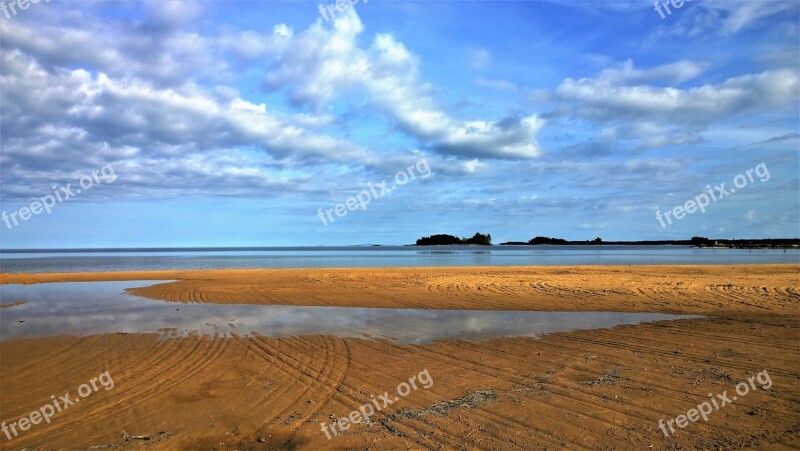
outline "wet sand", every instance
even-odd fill
[[[68,391],[75,398],[77,387],[106,370],[114,377],[114,389],[98,391],[52,418],[52,424],[37,424],[10,441],[0,434],[2,449],[36,448],[145,447],[156,449],[412,449],[643,448],[798,447],[800,439],[800,265],[759,265],[755,266],[711,266],[344,269],[215,271],[30,275],[0,275],[0,283],[94,280],[178,280],[135,291],[140,295],[167,301],[417,308],[651,312],[701,314],[708,318],[553,334],[540,338],[500,338],[476,341],[448,340],[421,346],[398,345],[387,341],[314,336],[285,338],[247,337],[197,337],[166,339],[146,334],[117,334],[87,337],[55,337],[0,342],[0,420],[12,422]],[[345,415],[426,368],[434,382],[430,389],[418,388],[372,417],[370,424],[357,424],[328,441],[319,424]],[[735,385],[767,369],[773,386],[756,389],[665,439],[657,421],[673,419],[718,393],[735,394]]]

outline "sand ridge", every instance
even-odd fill
[[[360,307],[502,310],[650,312],[694,314],[722,314],[779,312],[796,313],[800,294],[800,264],[774,265],[621,266],[388,268],[331,269],[277,269],[36,274],[0,274],[0,283],[27,283],[116,280],[177,280],[172,282],[128,290],[133,294],[153,299],[177,302],[278,305],[310,305]]]

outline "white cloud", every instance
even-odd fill
[[[659,28],[650,39],[651,43],[668,36],[691,37],[710,36],[726,38],[764,23],[763,19],[771,16],[793,12],[796,18],[798,2],[777,0],[704,0],[706,1],[686,2],[678,14],[674,12],[669,18],[672,22]]]
[[[3,52],[18,50],[35,58],[40,65],[49,70],[65,67],[81,67],[89,71],[102,72],[114,77],[139,77],[164,86],[182,84],[188,79],[200,79],[223,80],[232,76],[231,67],[225,59],[216,57],[219,45],[216,41],[195,33],[171,29],[155,33],[147,27],[138,27],[129,23],[95,21],[86,16],[84,23],[54,25],[29,23],[24,21],[2,21],[3,41]],[[180,3],[175,0],[163,3]]]
[[[316,133],[310,129],[329,122],[331,118],[273,112],[263,103],[254,103],[238,97],[222,100],[191,83],[175,88],[162,88],[138,79],[115,79],[103,73],[95,75],[83,69],[48,71],[29,56],[14,50],[1,54],[3,71],[0,77],[0,89],[3,93],[2,126],[3,196],[27,195],[31,185],[22,180],[54,180],[77,171],[112,163],[137,192],[148,186],[170,187],[161,194],[178,190],[192,191],[215,184],[218,194],[262,190],[277,184],[286,192],[290,180],[301,181],[309,177],[301,171],[281,171],[282,161],[290,161],[308,168],[314,165],[337,164],[348,166],[380,165],[382,158],[351,142]]]
[[[596,137],[603,142],[612,144],[627,141],[633,144],[635,150],[678,145],[697,144],[706,140],[702,136],[710,126],[718,126],[721,121],[747,113],[787,110],[797,103],[800,78],[796,70],[773,70],[733,77],[716,84],[697,84],[683,88],[656,85],[657,82],[681,83],[693,80],[701,74],[707,65],[689,61],[681,61],[648,69],[637,69],[630,60],[621,65],[604,70],[590,78],[564,80],[554,91],[559,104],[557,111],[559,115],[587,119],[600,127]]]
[[[706,123],[734,115],[755,108],[782,108],[797,101],[798,85],[798,73],[790,70],[776,70],[730,78],[716,85],[708,84],[683,89],[639,84],[631,86],[619,84],[625,77],[602,75],[596,78],[566,79],[556,90],[557,95],[568,103],[569,111],[583,116],[613,118],[621,116],[639,118],[657,118],[679,123],[694,122]]]
[[[657,81],[664,81],[671,84],[679,84],[697,77],[703,72],[708,65],[703,63],[687,60],[683,60],[668,64],[659,66],[646,70],[635,68],[632,60],[628,59],[617,67],[609,68],[603,70],[597,75],[596,80],[600,83],[611,85],[626,85]]]
[[[462,166],[467,173],[474,173],[481,168],[486,166],[486,163],[482,162],[478,159],[475,159],[462,163]]]
[[[499,121],[477,120],[459,121],[438,107],[431,94],[431,86],[420,80],[418,58],[390,34],[376,34],[370,48],[360,49],[355,41],[365,27],[355,12],[351,10],[335,19],[332,27],[327,27],[319,20],[307,30],[297,35],[288,42],[267,77],[267,85],[273,89],[286,88],[295,102],[315,105],[318,109],[348,95],[363,93],[367,103],[393,120],[398,127],[435,151],[461,157],[502,158],[531,158],[541,153],[535,137],[543,122],[535,115],[506,118]]]
[[[158,0],[145,0],[144,3],[146,7],[148,20],[152,24],[162,26],[166,28],[174,28],[185,24],[198,17],[201,11],[200,4],[195,0],[174,0],[170,1]]]
[[[749,0],[751,1],[726,1],[713,0],[699,3],[703,7],[711,11],[716,11],[723,12],[726,16],[723,22],[722,31],[727,34],[731,34],[736,33],[744,29],[761,19],[777,14],[793,10],[797,8],[797,3],[789,1]]]

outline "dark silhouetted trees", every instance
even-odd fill
[[[568,242],[564,239],[545,237],[538,236],[528,241],[528,244],[533,245],[537,245],[550,244],[554,245],[561,244],[567,244]]]
[[[703,237],[698,237],[696,236],[691,238],[690,243],[691,245],[698,246],[709,246],[713,244],[713,242],[707,238]]]
[[[491,245],[491,234],[485,234],[476,233],[472,238],[459,238],[455,236],[446,234],[438,234],[416,240],[416,245],[424,246],[441,245]]]

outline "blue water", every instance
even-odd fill
[[[165,281],[129,281],[125,282],[76,282],[21,285],[0,285],[0,301],[5,304],[25,303],[0,309],[0,340],[62,335],[90,335],[114,333],[156,333],[166,338],[198,334],[216,336],[260,334],[265,336],[330,335],[344,337],[385,339],[402,343],[417,344],[449,338],[465,338],[476,339],[500,336],[520,336],[533,337],[548,333],[585,329],[613,327],[618,325],[699,317],[651,313],[497,311],[276,306],[171,303],[146,299],[129,294],[124,289],[157,284]]]
[[[392,246],[370,247],[284,247],[228,250],[198,249],[189,251],[167,250],[132,251],[120,250],[100,252],[89,250],[18,252],[3,251],[0,255],[0,272],[15,273],[125,271],[154,270],[269,268],[402,267],[569,265],[636,265],[659,264],[741,264],[800,263],[800,249],[777,250],[769,249],[700,249],[687,246],[587,246],[502,246],[480,247],[416,247]]]

